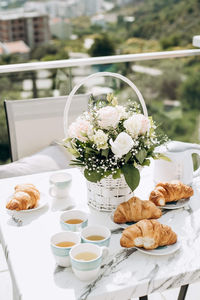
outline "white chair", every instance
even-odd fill
[[[55,97],[23,100],[5,100],[4,102],[9,136],[11,156],[12,161],[15,161],[23,157],[31,155],[50,145],[53,141],[59,141],[64,138],[63,117],[65,104],[67,100],[67,96],[58,96],[60,97]],[[70,109],[69,122],[70,123],[82,112],[87,110],[88,104],[89,94],[79,95],[75,95],[73,99],[73,104]]]

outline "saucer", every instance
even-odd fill
[[[155,249],[149,250],[143,249],[145,248],[133,247],[135,248],[140,252],[141,252],[148,255],[159,256],[169,255],[174,253],[180,249],[181,245],[181,244],[178,240],[176,243],[172,245],[162,246],[159,247]]]
[[[31,213],[38,210],[42,208],[48,203],[48,199],[46,194],[42,193],[40,193],[40,198],[36,207],[31,209],[23,210],[18,210],[20,211],[8,209],[6,207],[6,212],[10,215],[22,213]],[[12,195],[8,197],[7,202],[12,198]]]
[[[138,222],[133,222],[119,223],[114,222],[114,212],[116,211],[113,211],[110,216],[111,220],[114,224],[119,226],[121,228],[125,229],[134,224]]]
[[[167,202],[164,206],[157,206],[157,207],[171,210],[176,209],[177,209],[181,208],[185,206],[189,203],[190,199],[191,198],[183,198],[183,199],[176,201],[171,202]]]
[[[67,210],[72,209],[76,206],[75,203],[74,199],[72,199],[72,198],[68,196],[68,197],[60,199],[56,198],[53,198],[51,204],[52,202],[51,206],[51,210],[54,211],[63,211]]]

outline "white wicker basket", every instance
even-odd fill
[[[121,203],[130,199],[133,194],[131,190],[128,186],[125,180],[123,175],[118,179],[113,179],[112,176],[109,176],[96,183],[87,181],[88,193],[88,204],[100,211],[110,211],[114,209]],[[73,88],[73,89],[69,95],[66,104],[64,112],[64,126],[65,134],[67,135],[69,109],[72,101],[72,99],[78,89],[84,84],[92,78],[96,77],[105,76],[118,78],[127,83],[136,93],[142,106],[143,112],[146,117],[148,116],[147,109],[143,98],[140,92],[136,86],[129,79],[125,77],[120,74],[107,72],[100,72],[91,75],[87,77]]]
[[[118,179],[113,179],[111,175],[96,183],[95,183],[88,181],[87,180],[88,196],[88,204],[92,206],[92,207],[101,211],[110,211],[114,209],[121,203],[128,200],[133,196],[133,192],[131,190],[128,186],[125,180],[123,175]]]

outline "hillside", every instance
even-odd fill
[[[122,15],[127,14],[132,15],[136,18],[134,22],[129,28],[128,37],[137,37],[147,39],[153,39],[160,40],[161,44],[164,49],[173,46],[184,46],[191,42],[192,36],[200,33],[200,20],[199,16],[200,10],[200,0],[135,0],[132,4],[123,9],[119,8],[115,11]]]

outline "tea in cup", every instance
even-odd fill
[[[59,266],[66,267],[70,266],[70,263],[69,252],[73,246],[78,244],[79,242],[80,244],[80,238],[77,234],[70,231],[68,232],[61,232],[56,234],[52,236],[51,241],[51,249],[56,261],[56,262]]]
[[[55,173],[50,176],[49,181],[51,185],[49,192],[52,197],[59,198],[64,198],[68,196],[69,190],[71,184],[72,178],[71,174],[64,172],[57,172],[59,173]]]
[[[96,244],[100,246],[104,246],[108,247],[110,243],[111,234],[110,230],[107,227],[103,226],[98,225],[94,226],[89,226],[83,229],[81,233],[81,241],[84,243],[91,243]]]
[[[75,231],[73,232],[79,231],[83,228],[87,226],[88,222],[88,217],[86,213],[82,211],[78,210],[70,210],[61,214],[60,218],[60,222],[62,229],[66,230]]]
[[[106,247],[100,247],[94,244],[86,243],[82,244],[80,244],[75,246],[71,249],[69,253],[73,272],[80,280],[86,281],[94,279],[98,276],[103,258],[107,256],[108,252],[108,248]]]

